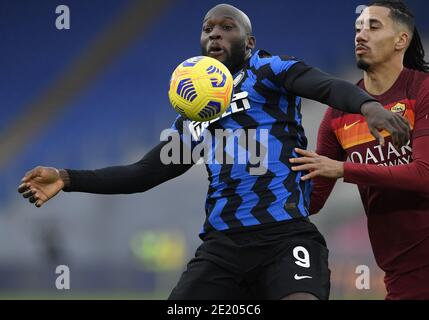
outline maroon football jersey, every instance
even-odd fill
[[[364,117],[360,115],[349,114],[329,108],[320,127],[317,153],[339,160],[349,159],[345,166],[344,181],[357,184],[368,219],[368,229],[373,250],[377,263],[386,273],[386,286],[396,292],[395,283],[400,284],[399,278],[406,273],[418,270],[428,270],[420,281],[425,281],[418,290],[429,299],[429,122],[429,74],[404,69],[395,83],[385,94],[374,97],[382,103],[386,109],[402,114],[408,119],[413,129],[412,140],[408,145],[400,149],[396,149],[388,132],[382,132],[386,139],[386,145],[381,147],[370,133]],[[315,212],[320,209],[333,187],[333,183],[326,179],[317,178],[314,182],[311,211]],[[365,90],[363,80],[358,85]],[[411,289],[405,288],[399,292],[404,292]]]

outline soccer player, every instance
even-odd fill
[[[356,22],[356,54],[358,67],[364,71],[364,78],[358,83],[359,87],[365,90],[384,105],[386,110],[405,115],[413,128],[411,141],[404,148],[395,148],[391,142],[391,138],[387,138],[384,146],[378,145],[371,136],[367,128],[363,117],[328,108],[319,130],[317,153],[297,150],[304,157],[290,160],[298,166],[292,170],[310,170],[311,173],[303,177],[303,182],[315,177],[310,209],[312,214],[320,211],[332,190],[337,179],[343,177],[345,182],[358,185],[360,193],[367,216],[369,234],[376,261],[385,274],[385,283],[388,293],[386,299],[429,299],[429,82],[428,65],[424,59],[425,55],[412,13],[401,1],[376,1],[366,8]],[[346,157],[352,161],[345,163]]]
[[[215,162],[207,164],[210,184],[205,208],[207,218],[200,235],[203,242],[170,295],[170,299],[328,299],[330,287],[330,272],[328,268],[328,252],[324,238],[308,218],[310,182],[300,182],[301,173],[291,172],[289,160],[295,147],[306,148],[307,144],[301,117],[301,97],[306,97],[340,108],[344,111],[364,115],[373,134],[382,141],[379,130],[386,129],[395,133],[396,143],[403,146],[409,138],[409,128],[405,119],[384,109],[376,100],[352,84],[339,80],[288,56],[273,56],[262,49],[253,53],[255,41],[250,20],[243,12],[229,5],[218,5],[209,11],[204,19],[201,36],[202,55],[215,58],[224,63],[235,77],[236,100],[228,115],[210,125],[204,133],[220,130],[258,130],[255,139],[259,149],[268,149],[267,171],[260,175],[251,175],[251,164],[231,164]],[[131,165],[91,171],[59,170],[53,168],[39,167],[26,174],[18,190],[39,208],[61,190],[104,194],[127,194],[145,191],[186,172],[193,164],[163,165],[160,153],[167,142],[162,142],[138,162]],[[172,127],[183,137],[189,127],[189,121],[179,116]],[[258,137],[262,130],[268,131],[268,145],[264,145]],[[194,140],[190,147],[204,142]],[[228,154],[229,145],[222,151]]]

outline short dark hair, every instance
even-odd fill
[[[379,6],[384,7],[390,9],[390,17],[395,21],[401,23],[405,25],[409,28],[412,33],[412,38],[410,45],[405,54],[404,61],[404,66],[407,68],[416,70],[424,72],[429,72],[429,63],[425,61],[425,51],[418,31],[415,24],[415,16],[403,1],[397,0],[387,0],[385,1],[381,0],[371,2],[368,6]]]
[[[401,23],[405,25],[412,31],[414,30],[415,26],[415,18],[413,14],[407,6],[401,1],[391,1],[393,0],[387,1],[380,0],[378,1],[374,1],[369,4],[369,6],[378,6],[385,7],[390,9],[390,17],[395,21]]]

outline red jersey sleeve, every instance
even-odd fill
[[[318,132],[317,149],[317,153],[335,160],[341,161],[345,161],[347,157],[345,152],[339,143],[331,124],[334,110],[332,108],[328,108],[322,121]],[[336,183],[337,180],[320,177],[316,177],[313,181],[313,190],[311,195],[310,210],[310,214],[317,214],[324,206]]]
[[[415,123],[412,138],[413,153],[412,156],[413,161],[409,164],[405,165],[385,167],[379,166],[350,163],[346,163],[344,167],[344,181],[350,183],[388,188],[392,188],[425,194],[429,195],[429,99],[429,78],[424,81],[420,87],[418,96],[416,100],[416,109]]]
[[[361,185],[382,187],[385,188],[391,188],[425,194],[429,195],[429,135],[425,135],[417,138],[413,137],[413,162],[409,164],[405,165],[385,167],[381,166],[350,163],[345,163],[344,168],[344,181],[350,183]]]
[[[429,76],[422,84],[420,89],[418,95],[416,102],[416,114],[415,125],[413,134],[413,138],[417,138],[422,136],[429,135]]]

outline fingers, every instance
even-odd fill
[[[28,182],[32,179],[38,176],[40,173],[42,169],[41,167],[36,167],[36,168],[31,170],[27,172],[22,180],[22,182]]]
[[[397,115],[399,116],[394,117],[394,120],[398,129],[399,133],[399,140],[396,146],[400,148],[404,146],[410,141],[411,136],[411,128],[409,123],[404,117]]]
[[[314,159],[308,158],[298,158],[290,160],[299,160],[297,161],[293,161],[296,163],[300,162],[305,164],[298,166],[291,167],[292,171],[297,172],[311,172],[301,177],[301,181],[306,181],[314,178],[320,175],[319,173],[320,173],[318,169],[317,164],[313,163]]]
[[[297,148],[294,148],[295,152],[305,157],[315,157],[318,155],[314,152],[305,150]]]
[[[36,193],[31,190],[29,190],[23,193],[23,197],[26,199],[29,198],[35,194]]]
[[[392,142],[395,147],[399,149],[406,144],[409,140],[409,133],[407,129],[399,119],[398,117],[394,117],[389,125],[386,129],[390,132],[392,138]]]
[[[47,199],[47,198],[44,194],[33,188],[31,188],[30,183],[22,183],[18,188],[18,192],[22,194],[23,198],[28,199],[29,203],[35,204],[35,206],[39,208],[44,204]]]
[[[410,139],[411,133],[411,129],[409,124],[407,120],[400,114],[391,112],[385,109],[380,105],[378,107],[374,107],[370,109],[371,112],[366,112],[365,116],[371,133],[379,143],[383,146],[385,145],[385,140],[380,131],[385,130],[389,132],[391,136],[392,141],[396,148],[400,148],[407,144]],[[368,111],[369,107],[365,108]]]
[[[29,199],[30,204],[31,203],[35,203],[37,200],[38,199],[34,196],[36,195],[32,195]]]
[[[373,127],[369,127],[371,133],[379,143],[382,146],[386,145],[385,144],[385,140],[383,136],[381,134],[377,129]]]
[[[292,171],[310,171],[315,169],[315,165],[313,164],[306,164],[304,165],[291,167]]]
[[[23,193],[29,189],[30,188],[30,184],[28,183],[21,183],[23,184],[19,185],[18,190],[19,193]]]
[[[313,171],[306,175],[302,177],[301,178],[302,181],[305,181],[313,179],[319,176],[319,171],[315,170],[317,171]]]
[[[24,182],[29,182],[34,176],[35,178],[35,174],[34,170],[30,170],[32,171],[27,172],[23,178],[22,181],[22,182],[26,183]]]
[[[289,159],[290,162],[294,164],[303,164],[300,166],[295,166],[291,168],[294,171],[305,171],[315,169],[315,163],[316,163],[319,156],[314,152],[310,151],[303,150],[298,148],[295,148],[295,152],[298,154],[304,156],[302,157]]]
[[[393,145],[397,148],[399,148],[400,145],[401,147],[401,142],[403,138],[403,136],[398,128],[396,128],[389,132],[391,132],[392,141]]]
[[[47,202],[47,197],[41,192],[32,187],[31,180],[37,177],[41,176],[43,168],[39,166],[27,172],[22,180],[22,183],[18,187],[18,192],[22,194],[22,196],[37,207],[39,208],[43,205],[46,200]]]
[[[394,146],[399,149],[406,145],[410,141],[411,135],[411,128],[409,123],[407,119],[402,116],[398,114],[393,114],[393,116],[385,126],[385,128],[391,135]]]
[[[406,145],[410,141],[411,135],[411,129],[409,124],[406,119],[399,115],[395,115],[390,121],[390,122],[385,125],[383,129],[389,132],[392,139],[393,145],[398,149],[399,149]],[[376,139],[380,145],[385,146],[385,139],[382,135],[378,128],[373,127],[369,127],[371,133]]]
[[[35,204],[36,207],[39,208],[43,205],[45,201],[44,200],[45,197],[41,194],[37,192],[34,192],[29,198],[29,202],[33,204]]]
[[[315,159],[313,158],[305,157],[301,157],[299,158],[293,158],[289,159],[291,163],[296,164],[303,164],[314,163],[315,161]]]
[[[408,119],[403,116],[400,116],[396,118],[398,119],[398,120],[410,130],[411,130],[410,124],[408,120]]]
[[[398,116],[395,115],[390,122],[391,128],[389,128],[389,132],[391,133],[392,141],[392,142],[396,148],[402,146],[403,140],[405,140],[406,133],[404,129],[398,120]]]

